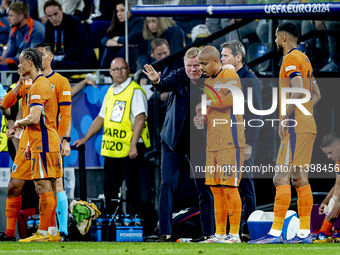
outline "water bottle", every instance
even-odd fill
[[[103,219],[101,218],[96,219],[98,220],[93,221],[90,230],[90,241],[98,242],[102,241],[102,227]]]
[[[96,223],[97,231],[97,242],[101,242],[102,240],[102,232],[103,218],[98,218],[96,221],[97,225]]]
[[[0,97],[3,99],[6,94],[7,94],[5,89],[4,89],[2,84],[0,82]]]
[[[132,226],[132,219],[128,218],[124,218],[123,221],[124,224],[122,225],[127,226]]]
[[[200,113],[202,112],[198,112],[196,117],[198,117],[200,121],[200,125],[195,127],[198,129],[204,129],[204,116]]]
[[[141,226],[141,220],[142,219],[138,218],[138,214],[137,213],[133,219],[133,225],[136,226]]]

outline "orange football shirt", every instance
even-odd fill
[[[56,120],[60,109],[61,118],[59,123],[57,122],[58,126],[57,130],[59,136],[64,136],[65,133],[71,119],[71,87],[68,79],[57,73],[53,71],[50,75],[45,77],[50,81],[52,87],[54,98],[54,109]]]
[[[295,48],[288,53],[288,54],[284,56],[280,71],[280,96],[281,94],[281,87],[291,87],[290,80],[296,76],[300,76],[303,81],[303,88],[307,90],[312,94],[313,90],[312,85],[314,81],[313,70],[309,58],[304,54]],[[311,97],[310,100],[302,105],[312,114],[310,115],[305,115],[301,110],[296,107],[295,111],[287,119],[294,119],[298,124],[294,127],[289,127],[288,130],[289,133],[308,133],[317,134],[316,125],[313,114],[313,104]],[[293,126],[295,122],[291,121],[286,126]],[[287,92],[286,98],[290,97]],[[281,108],[280,110],[280,116],[281,114]],[[281,97],[280,100],[281,103]]]
[[[243,115],[234,115],[232,106],[226,109],[220,109],[208,107],[207,112],[207,144],[206,151],[216,151],[224,149],[239,147],[245,147],[245,140],[243,120]],[[241,83],[239,77],[235,71],[230,69],[222,69],[216,77],[212,77],[205,80],[205,84],[204,89],[214,96],[215,101],[220,104],[219,100],[217,96],[211,89],[212,87],[217,92],[221,100],[225,97],[231,97],[232,99],[232,94],[230,90],[225,88],[215,88],[215,84],[224,84],[229,83],[238,87],[242,91]],[[225,124],[219,124],[214,126],[214,120],[221,119],[229,121]],[[212,100],[212,97],[206,92],[204,93],[207,94],[207,100]],[[233,123],[231,127],[231,122]]]
[[[28,95],[28,103],[30,108],[34,106],[38,106],[42,107],[42,110],[39,123],[34,125],[28,126],[28,133],[30,145],[31,152],[60,152],[61,146],[58,134],[56,128],[55,105],[53,93],[51,85],[49,80],[42,75],[38,75],[34,80]]]

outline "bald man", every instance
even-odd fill
[[[205,84],[204,89],[207,96],[207,136],[206,159],[206,185],[210,185],[214,198],[216,230],[215,236],[205,241],[209,243],[240,243],[239,231],[242,205],[238,188],[241,177],[241,167],[243,163],[245,143],[244,126],[230,123],[243,123],[243,116],[233,114],[233,96],[230,90],[225,88],[216,88],[215,84],[225,84],[227,83],[242,89],[239,77],[234,69],[222,69],[222,65],[220,61],[220,53],[214,46],[207,46],[200,51],[198,59],[202,72],[209,78],[205,80]],[[227,124],[214,125],[214,119],[219,119],[228,120]],[[229,212],[230,232],[226,237],[226,224]],[[199,117],[195,117],[194,121],[197,126],[201,125]],[[197,113],[201,115],[201,104],[198,104],[196,108]]]
[[[108,90],[104,98],[100,112],[91,125],[84,138],[75,141],[73,145],[78,147],[86,142],[104,126],[104,131],[102,139],[101,155],[105,157],[104,168],[104,191],[106,202],[106,214],[113,214],[115,207],[111,206],[111,199],[118,198],[119,189],[124,179],[126,180],[128,205],[127,213],[131,215],[139,214],[140,208],[140,184],[139,171],[143,164],[145,148],[150,147],[150,140],[147,122],[147,98],[143,89],[129,77],[130,68],[124,59],[117,58],[112,61],[110,69],[110,75],[112,76],[114,83]]]

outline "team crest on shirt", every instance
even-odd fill
[[[29,34],[25,34],[24,39],[26,43],[28,43],[30,38],[30,35]]]
[[[113,108],[110,120],[114,122],[122,123],[121,122],[124,114],[126,103],[127,102],[123,101],[116,100]]]
[[[53,93],[54,91],[55,86],[51,84],[52,89]]]
[[[219,85],[223,84],[219,81],[215,83],[214,85],[214,89],[217,93],[221,88],[216,88],[215,85]]]
[[[17,165],[15,163],[12,168],[12,173],[15,173],[17,169]]]

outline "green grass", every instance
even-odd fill
[[[34,254],[62,254],[83,255],[88,254],[92,255],[121,254],[154,254],[158,255],[167,254],[177,254],[194,255],[192,254],[234,255],[238,254],[245,255],[249,254],[253,255],[276,254],[287,254],[291,255],[296,254],[336,254],[339,250],[340,244],[316,244],[306,245],[302,244],[298,245],[291,244],[275,245],[252,245],[243,243],[241,244],[211,244],[169,243],[155,244],[157,243],[123,243],[93,242],[46,243],[24,243],[0,242],[0,254],[21,254],[25,255]]]

